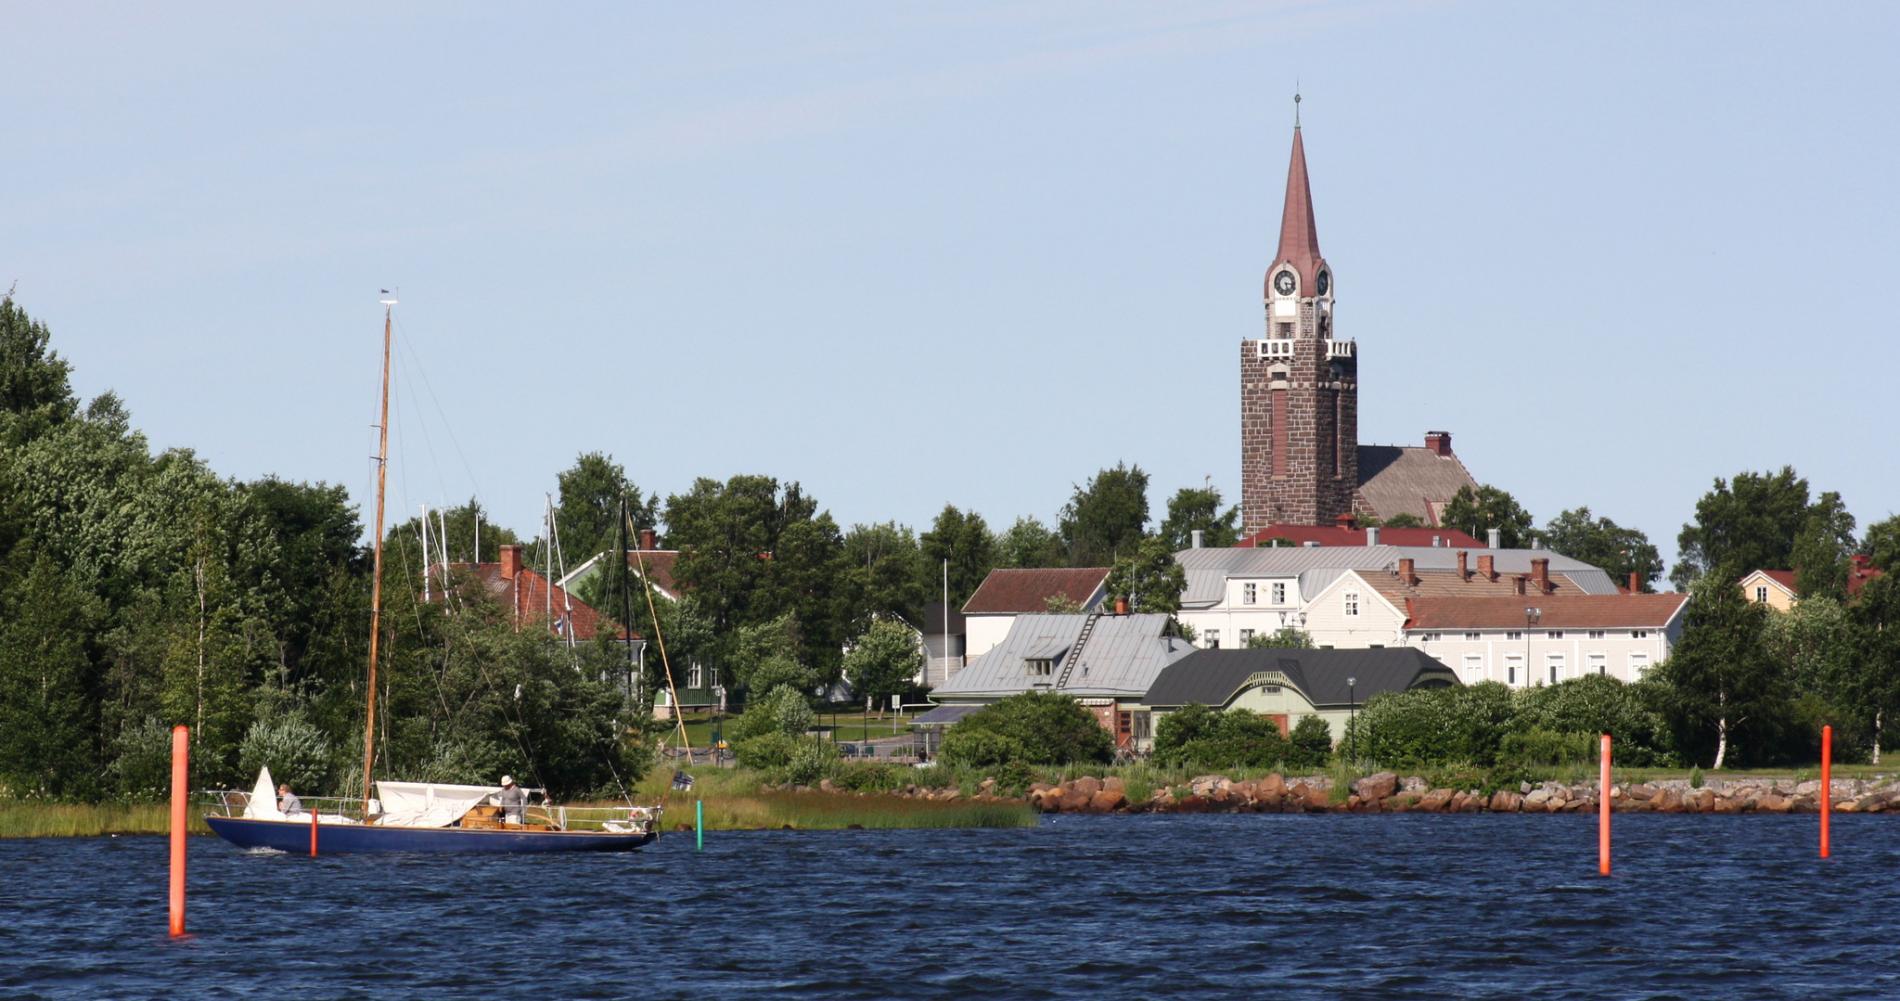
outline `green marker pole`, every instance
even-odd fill
[[[703,850],[703,800],[696,800],[695,819],[696,850]]]

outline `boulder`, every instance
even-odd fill
[[[1443,812],[1449,808],[1456,798],[1462,797],[1462,793],[1447,789],[1432,789],[1424,794],[1416,804],[1416,809],[1422,812],[1434,813]]]
[[[1099,814],[1111,813],[1122,808],[1126,803],[1126,795],[1120,790],[1114,790],[1104,789],[1094,794],[1089,803],[1089,812]]]
[[[1488,807],[1491,812],[1517,812],[1521,807],[1523,800],[1523,795],[1509,790],[1501,789],[1495,792],[1489,800]]]
[[[1422,795],[1430,790],[1430,785],[1424,778],[1417,776],[1407,776],[1400,780],[1399,789],[1403,792],[1414,792]]]
[[[1271,773],[1257,782],[1257,795],[1262,797],[1271,795],[1277,798],[1285,793],[1287,787],[1284,777],[1278,773]]]
[[[1789,812],[1791,801],[1787,796],[1774,792],[1770,792],[1756,798],[1756,809],[1762,812],[1779,813]]]
[[[1068,783],[1073,789],[1090,797],[1100,791],[1103,787],[1100,779],[1092,776],[1083,776]]]
[[[1102,790],[1117,791],[1125,792],[1125,782],[1120,776],[1110,776],[1102,779]]]
[[[1065,784],[1060,800],[1060,808],[1062,812],[1079,812],[1087,808],[1093,796],[1093,792],[1087,791],[1072,784]]]
[[[1543,810],[1551,798],[1551,790],[1544,788],[1536,788],[1522,799],[1522,807],[1527,810]]]
[[[1647,801],[1655,797],[1658,792],[1656,787],[1648,783],[1637,783],[1629,787],[1627,793],[1628,797],[1635,800]]]
[[[1677,791],[1670,788],[1660,788],[1649,801],[1652,809],[1659,812],[1680,812],[1683,806],[1682,795]]]
[[[1360,779],[1353,783],[1352,790],[1365,800],[1376,801],[1392,796],[1398,789],[1398,777],[1390,771],[1377,773]]]

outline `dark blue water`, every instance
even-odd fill
[[[1004,831],[712,833],[702,855],[679,833],[633,855],[513,857],[371,856],[321,858],[241,853],[212,838],[193,838],[188,940],[166,939],[164,838],[0,842],[8,904],[0,928],[0,997],[453,997],[460,998],[995,997],[1711,998],[1900,997],[1900,908],[1889,888],[1900,869],[1900,818],[1840,816],[1835,825],[1836,858],[1814,858],[1816,817],[1618,816],[1616,876],[1596,876],[1594,819],[1580,816],[1259,816],[1053,817],[1037,829]]]

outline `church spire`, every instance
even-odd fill
[[[1287,265],[1296,272],[1300,298],[1325,293],[1318,276],[1325,264],[1319,248],[1301,130],[1297,120],[1299,99],[1296,94],[1296,121],[1286,187],[1279,247],[1273,267],[1269,269],[1267,284],[1269,295],[1273,288],[1275,275]]]

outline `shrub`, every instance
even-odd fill
[[[1559,732],[1542,729],[1532,729],[1508,734],[1502,739],[1499,751],[1499,767],[1528,770],[1573,765],[1587,765],[1597,757],[1598,735],[1587,732]]]
[[[944,739],[940,754],[941,759],[945,764],[976,769],[990,768],[1023,761],[1028,752],[1020,742],[1009,736],[989,730],[966,730],[960,723],[951,727]]]
[[[1289,746],[1286,762],[1289,767],[1306,769],[1321,767],[1330,759],[1333,748],[1331,729],[1324,719],[1317,715],[1306,715],[1294,726],[1289,737]]]
[[[1206,724],[1192,724],[1199,734],[1169,751],[1159,754],[1163,761],[1187,767],[1223,768],[1228,767],[1270,767],[1289,758],[1290,747],[1272,720],[1252,711],[1237,708],[1216,714],[1210,713]]]
[[[1018,747],[992,742],[955,752],[959,755],[981,751],[986,763],[1003,764],[993,756],[1007,752],[1009,759],[1034,764],[1107,763],[1113,756],[1113,739],[1090,712],[1069,696],[1050,693],[1028,693],[1005,698],[958,721],[945,736],[944,756],[948,764],[981,764],[951,756],[953,747],[974,739],[957,735],[984,732],[1012,740]]]
[[[1650,705],[1645,689],[1604,676],[1592,675],[1522,691],[1516,696],[1513,729],[1563,733],[1612,734],[1618,763],[1638,767],[1665,763],[1674,758],[1665,721]],[[1594,752],[1584,755],[1585,760],[1594,759]]]
[[[1178,750],[1188,743],[1211,735],[1217,714],[1204,704],[1192,703],[1164,715],[1155,723],[1154,750],[1157,755],[1163,755]]]
[[[325,788],[329,776],[330,746],[322,733],[299,713],[292,712],[271,720],[260,720],[251,726],[240,744],[240,767],[246,776],[255,777],[260,768],[268,766],[277,781],[290,784],[293,789],[311,792]]]
[[[1358,716],[1357,755],[1394,768],[1416,767],[1450,761],[1465,761],[1486,766],[1496,761],[1498,745],[1513,720],[1513,692],[1500,683],[1488,682],[1472,686],[1426,689],[1380,694],[1367,701]]]
[[[749,737],[734,743],[734,752],[738,763],[746,767],[761,770],[770,770],[786,768],[791,764],[799,738],[783,733],[771,732]]]
[[[1704,784],[1704,779],[1703,774],[1699,766],[1695,766],[1692,770],[1689,780],[1689,784],[1692,789],[1701,789]]]
[[[786,770],[786,776],[790,782],[802,785],[814,784],[831,775],[839,765],[839,753],[837,747],[831,742],[809,737],[789,738],[795,743]]]
[[[745,739],[771,733],[793,736],[803,735],[812,728],[815,722],[815,716],[804,694],[788,685],[779,685],[749,704],[745,712],[729,724],[728,731],[735,744]]]
[[[114,741],[113,759],[108,771],[119,794],[131,798],[162,798],[168,787],[170,771],[170,731],[158,719],[148,717],[139,723],[126,725]]]
[[[846,765],[838,769],[833,778],[840,788],[852,791],[881,792],[894,790],[904,785],[905,771],[888,764],[863,763]]]

